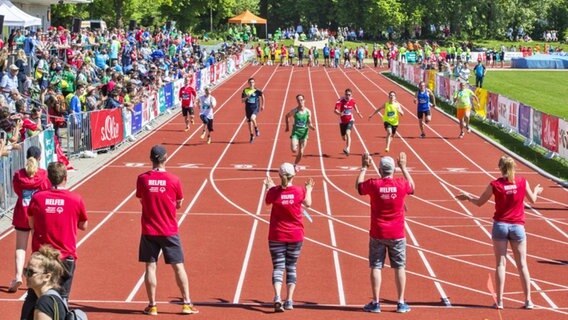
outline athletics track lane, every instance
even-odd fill
[[[233,220],[231,214],[235,215],[236,210],[221,201],[217,201],[218,197],[213,197],[212,202],[209,197],[214,193],[207,184],[202,194],[207,195],[208,201],[203,202],[197,201],[191,212],[189,220],[184,221],[182,225],[182,234],[186,248],[190,256],[189,268],[190,280],[192,284],[192,290],[194,301],[200,301],[209,300],[209,297],[214,297],[216,292],[220,292],[220,299],[230,300],[232,294],[226,293],[234,290],[234,280],[237,275],[227,276],[224,275],[231,272],[225,272],[226,269],[236,270],[240,269],[240,265],[233,268],[230,266],[234,261],[230,258],[231,264],[223,264],[221,259],[215,253],[214,248],[218,248],[235,247],[237,254],[235,254],[237,264],[241,263],[243,249],[241,245],[248,236],[250,232],[250,225],[252,220],[247,219],[244,224],[249,227],[241,228],[236,227],[242,223],[242,219],[237,212],[238,217]],[[357,156],[352,156],[346,159],[341,153],[340,141],[332,141],[339,138],[337,127],[337,119],[331,112],[336,97],[328,92],[325,97],[331,96],[330,103],[322,103],[321,108],[319,101],[325,98],[317,91],[321,88],[314,88],[315,100],[319,110],[318,115],[318,123],[318,130],[322,130],[322,137],[321,141],[325,155],[328,157],[324,157],[326,164],[321,168],[325,170],[327,175],[333,175],[332,179],[333,183],[339,185],[341,189],[354,196],[358,197],[353,189],[353,181],[357,173],[340,168],[331,170],[335,162],[335,167],[344,166],[343,163],[348,162],[348,166],[359,166],[359,160]],[[344,281],[348,306],[344,307],[337,306],[306,308],[298,308],[293,312],[283,317],[289,318],[291,316],[297,317],[308,316],[311,318],[321,317],[338,316],[337,310],[359,310],[361,304],[367,301],[368,293],[368,271],[365,261],[359,259],[347,258],[342,255],[339,258],[344,271],[342,275],[350,280]],[[250,268],[247,274],[243,294],[243,302],[266,301],[271,296],[270,292],[269,277],[270,276],[269,257],[266,246],[266,226],[261,223],[257,232],[257,238],[254,243],[255,247],[251,256]],[[318,297],[329,293],[335,293],[336,289],[326,290],[321,287],[322,281],[321,277],[316,278],[311,275],[318,275],[317,271],[321,266],[321,260],[317,259],[305,258],[310,254],[315,254],[317,245],[312,247],[307,243],[300,262],[300,281],[297,294],[297,298],[305,297],[308,300],[319,303],[327,299]],[[241,159],[249,159],[243,156],[243,151],[248,149],[233,150],[226,161],[229,165],[226,173],[223,171],[223,176],[220,180],[227,174],[235,174],[235,178],[240,178],[239,173],[246,174],[246,177],[256,181],[246,184],[248,190],[254,190],[252,200],[243,200],[237,194],[231,199],[251,211],[257,210],[256,204],[260,196],[261,183],[263,174],[262,170],[254,172],[259,175],[253,177],[247,172],[236,170],[230,167],[230,158],[238,160],[233,162],[239,163]],[[451,310],[434,308],[423,308],[417,303],[411,314],[406,315],[412,317],[420,316],[420,318],[437,318],[436,315],[440,312],[454,315],[459,314],[476,315],[491,315],[486,318],[497,318],[496,310],[486,310],[481,308],[467,309],[456,308]],[[343,234],[345,239],[338,238],[338,244],[343,250],[347,245],[354,250],[358,250],[360,255],[366,256],[366,233],[361,231],[353,232],[353,228],[346,228],[342,231],[336,228],[336,233],[341,235]],[[343,196],[343,200],[338,204],[331,204],[331,211],[335,214],[338,212],[351,212],[356,211],[364,214],[368,214],[368,208],[356,201],[350,203],[346,202],[348,198],[339,190],[330,188],[330,184],[328,184],[328,190],[332,190],[329,198],[335,199]],[[199,171],[207,171],[201,168],[197,169],[177,169],[172,168],[171,170],[176,170],[175,173],[183,174],[190,171],[189,176],[195,180],[188,184],[184,180],[184,185],[186,193],[186,201],[183,206],[188,205],[192,194],[197,192],[202,181],[197,178]],[[166,269],[162,264],[159,269],[165,273],[160,276],[162,286],[159,286],[160,298],[167,300],[179,296],[175,287],[167,288],[164,285],[168,279],[173,283],[173,276],[170,270],[163,271]],[[318,240],[326,241],[330,231],[322,230],[320,224],[326,225],[324,216],[312,215],[316,219],[313,225],[307,225],[307,236],[314,236],[313,232],[317,232]],[[238,318],[242,311],[256,310],[260,312],[253,312],[252,316],[256,318],[263,317],[265,312],[271,310],[268,308],[259,308],[254,306],[244,307],[232,307],[228,306],[231,313],[231,318]],[[428,289],[423,288],[422,284],[418,285],[420,280],[416,280],[408,283],[408,299],[411,304],[417,299],[416,291],[424,291],[432,292],[433,288],[432,284],[426,284]],[[145,298],[144,293],[138,293],[133,301],[139,304],[127,305],[131,308],[124,308],[124,305],[119,305],[121,309],[126,309],[125,314],[116,315],[116,318],[131,318],[127,315],[130,309],[135,314],[142,308]],[[323,182],[316,178],[318,183],[314,192],[314,209],[322,212],[326,212],[325,206],[316,204],[318,202],[325,201]],[[278,146],[276,159],[281,159],[290,161],[294,158],[290,156],[286,157],[287,152],[287,146],[289,142],[286,135],[281,133],[277,136],[281,143]],[[222,314],[226,309],[216,305],[216,307],[201,307],[204,313],[198,317],[207,315],[207,318],[225,318],[226,314]],[[258,158],[264,158],[269,149],[269,145],[262,139],[267,139],[265,131],[270,131],[265,129],[263,124],[263,136],[255,142],[255,148],[261,145],[260,149],[254,149],[254,152],[262,151],[262,153],[258,153]],[[317,176],[310,171],[317,166],[319,162],[316,157],[312,158],[308,157],[302,162],[308,165],[308,169],[306,173],[301,172],[297,179],[299,181],[305,176]],[[373,135],[378,135],[380,138],[376,145],[383,146],[384,132],[379,124],[377,129],[375,123],[375,127],[367,126],[370,132],[371,136],[363,136],[364,140],[373,139]],[[237,122],[235,119],[242,119],[242,105],[237,97],[232,105],[235,111],[230,113],[230,121]],[[260,118],[261,123],[276,125],[278,113],[272,113],[267,110]],[[389,297],[393,295],[395,289],[387,287],[392,281],[392,277],[386,271],[383,289],[383,297]],[[209,151],[214,148],[215,143],[206,149],[200,148],[207,151],[202,153],[197,152],[200,160],[205,156],[211,156],[211,159],[201,162],[212,163],[216,155],[218,159],[221,154]],[[211,281],[207,275],[211,274],[211,263],[206,262],[211,260],[218,261],[215,265],[224,267],[223,272],[215,272],[215,281]],[[106,308],[113,309],[116,305],[107,301],[106,303],[94,304],[101,308],[99,312],[94,312],[93,317],[105,315]],[[191,150],[184,150],[183,155],[178,160],[178,164],[193,163],[189,160],[197,159],[192,156]],[[172,125],[167,130],[172,131],[167,136],[169,140],[173,140],[170,134],[183,127],[181,117],[176,117],[177,121],[176,125]],[[133,161],[140,158],[147,159],[147,149],[153,144],[148,142],[148,145],[138,151],[139,155],[134,157]],[[213,215],[218,213],[223,214],[221,217],[227,225],[217,231],[211,226],[219,226],[218,220]],[[306,153],[311,154],[316,146],[316,134],[312,132],[309,146]],[[368,221],[364,216],[361,218],[356,216],[352,219],[359,223],[361,228],[366,229]],[[327,260],[326,264],[329,264],[324,271],[327,277],[330,272],[325,270],[332,269],[329,251],[327,254],[322,250],[323,255]],[[222,191],[228,193],[236,188],[231,186],[231,182],[216,182],[220,185],[221,183],[226,184]],[[414,210],[419,211],[421,204],[409,203],[410,210],[408,215],[412,216]],[[350,318],[368,317],[369,316],[361,312],[348,312]],[[241,128],[238,140],[242,141],[246,141],[248,137],[246,132],[246,128]],[[142,266],[138,265],[134,270],[138,272],[130,271],[133,275],[129,278],[135,278],[141,275]],[[85,290],[92,295],[98,296],[104,292],[99,292],[99,288],[95,286],[90,290]],[[136,210],[137,201],[131,202],[129,200],[124,208]],[[229,241],[224,242],[218,238],[211,236],[219,233],[227,235]],[[138,225],[138,217],[135,212],[131,213],[126,212],[126,215],[130,214],[133,218],[129,219],[134,223]],[[528,313],[520,310],[519,315],[522,319],[526,315],[536,316],[538,311]],[[327,109],[332,116],[329,123],[322,120]],[[221,283],[232,280],[232,283],[227,284],[228,291],[222,288],[215,288]],[[216,128],[223,128],[219,126],[224,122],[219,119],[226,113],[222,112],[215,118],[220,121],[216,124]],[[218,94],[224,91],[224,85],[213,93],[217,96],[220,105],[221,100]],[[132,246],[136,247],[138,231],[130,233],[135,234],[135,239],[130,241]],[[116,223],[122,231],[122,224],[128,223],[128,218],[126,218]],[[176,311],[178,307],[168,306],[164,306],[166,311]],[[423,268],[418,264],[412,271],[418,271],[424,274]],[[223,251],[223,257],[233,257],[232,252]],[[505,310],[504,315],[516,314],[516,310]],[[79,287],[79,277],[74,287],[74,295],[76,294]],[[236,147],[252,147],[247,143],[240,144],[236,143]],[[425,233],[430,235],[425,238],[432,237],[432,229],[426,228]],[[484,179],[478,183],[482,190],[482,185],[487,183],[489,179]],[[509,277],[508,287],[515,282],[515,278]],[[272,167],[276,167],[282,160],[274,160]],[[79,267],[78,277],[85,267],[82,263]],[[417,262],[419,258],[409,256],[409,263],[411,263],[410,259]],[[359,93],[354,94],[361,105],[363,103],[362,99],[357,97]],[[432,179],[426,179],[424,183],[434,184]],[[206,243],[217,240],[216,243],[205,246],[202,243]],[[448,126],[455,130],[456,125],[449,122]],[[292,91],[289,95],[288,101],[293,101],[291,99],[294,95]],[[341,93],[344,89],[340,87],[342,83],[338,83],[338,89]],[[402,143],[397,139],[394,143],[393,147]],[[205,232],[201,232],[201,226],[207,225]],[[117,272],[123,279],[127,273]],[[480,305],[485,306],[485,303],[481,303],[477,300],[474,305]],[[129,263],[122,263],[131,267],[137,262]],[[108,205],[104,210],[112,210],[112,205]],[[269,212],[263,207],[261,210],[266,215]],[[116,246],[118,250],[123,244],[117,242]],[[358,260],[351,263],[345,263],[349,259]],[[79,252],[82,260],[84,255],[81,248]],[[257,83],[261,84],[263,79],[259,76]],[[317,87],[321,87],[323,82],[317,81]],[[336,279],[326,279],[328,283],[332,283]],[[442,242],[446,239],[440,236],[440,240],[435,242]],[[255,70],[255,68],[248,68],[244,72]],[[391,318],[389,314],[385,314],[381,317]],[[118,176],[114,172],[111,176],[116,179]],[[113,234],[112,227],[109,227],[109,234]],[[281,69],[277,72],[285,72],[289,69]],[[298,85],[306,85],[304,82],[298,81]],[[88,281],[90,277],[85,277],[83,283]],[[424,299],[423,301],[435,301],[435,299]],[[13,247],[13,242],[8,247],[11,251]],[[108,259],[103,259],[107,263],[102,266],[108,266]],[[417,237],[421,241],[425,241],[424,237]],[[286,109],[294,104],[287,103]],[[247,313],[250,319],[251,312],[245,312],[245,317]],[[100,254],[95,247],[94,250],[95,254]],[[100,277],[100,271],[93,276]],[[359,119],[360,127],[365,127]],[[91,223],[96,219],[91,215]],[[322,288],[320,292],[312,288]],[[219,129],[215,134],[221,136]],[[494,168],[494,160],[493,162],[489,168]],[[239,186],[246,181],[239,181]],[[314,78],[316,73],[322,69],[314,71]],[[90,239],[86,245],[95,240]],[[480,251],[489,249],[481,247]],[[275,122],[269,121],[264,118],[269,118]],[[362,111],[366,115],[371,112]],[[412,123],[411,128],[417,128]],[[131,255],[135,257],[135,253],[130,252]],[[357,281],[352,281],[351,275]],[[401,92],[399,92],[399,99],[401,99]],[[184,149],[191,149],[189,145]],[[216,281],[219,277],[223,281]],[[90,303],[86,303],[88,306],[93,305]],[[108,314],[103,318],[108,319]],[[438,119],[443,119],[440,117],[434,116]],[[234,128],[237,124],[231,124]],[[177,155],[172,161],[172,164],[174,159],[178,159]],[[95,284],[91,280],[90,285]],[[491,266],[490,262],[485,265]],[[480,282],[487,278],[483,277]],[[450,238],[452,242],[456,239]],[[330,134],[325,133],[326,129]],[[121,176],[120,180],[125,181]],[[409,249],[410,256],[412,249]],[[531,266],[534,272],[535,267]],[[264,279],[256,280],[259,277]],[[354,139],[355,144],[358,139]],[[168,149],[171,153],[170,145]],[[411,151],[406,151],[409,155]],[[227,210],[229,214],[224,214]],[[471,251],[471,249],[466,249],[466,251]],[[249,290],[247,286],[252,286]],[[484,290],[482,285],[480,290]],[[330,298],[334,294],[329,294]],[[274,172],[271,176],[275,177]],[[404,123],[408,117],[403,120]],[[318,191],[322,193],[317,195]],[[353,211],[352,208],[358,208]],[[131,228],[140,228],[133,226]],[[439,234],[433,237],[439,237]],[[7,241],[1,241],[2,244]],[[485,298],[479,299],[485,301]],[[270,70],[272,68],[264,68]],[[296,72],[300,72],[296,68]],[[196,141],[195,137],[192,141]],[[196,215],[192,215],[195,211]],[[115,257],[121,256],[117,254]],[[418,286],[422,289],[418,290]],[[297,79],[302,79],[301,76]],[[200,200],[204,197],[199,197]],[[368,201],[363,198],[363,201]],[[355,269],[350,267],[355,266]],[[74,296],[74,299],[79,299]],[[106,194],[108,192],[102,191]],[[199,215],[200,212],[204,214]],[[531,252],[529,246],[529,253]],[[413,161],[412,157],[409,158]],[[197,221],[202,218],[203,220]],[[381,84],[386,86],[387,84]],[[371,111],[370,109],[365,111]],[[440,162],[438,158],[437,162]],[[107,228],[106,226],[102,230]],[[214,260],[216,256],[217,260]]]

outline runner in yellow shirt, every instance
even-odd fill
[[[464,81],[459,81],[459,88],[454,94],[453,101],[456,107],[457,111],[457,117],[459,121],[460,125],[460,133],[459,137],[460,139],[464,137],[464,127],[468,133],[471,131],[469,127],[470,114],[472,107],[472,98],[478,106],[480,104],[479,100],[473,91],[466,87]]]
[[[392,139],[395,136],[399,122],[399,118],[404,115],[401,105],[396,101],[396,94],[393,90],[389,94],[389,101],[384,104],[383,106],[377,109],[369,116],[369,120],[375,115],[384,109],[385,110],[383,116],[384,127],[387,133],[386,138],[386,145],[385,152],[389,152]]]

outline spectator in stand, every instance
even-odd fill
[[[0,87],[9,105],[14,102],[11,94],[14,90],[18,92],[18,84],[19,82],[18,75],[20,68],[13,64],[9,68],[9,72],[5,73],[0,82]]]
[[[476,87],[482,88],[483,84],[483,81],[487,71],[485,66],[483,64],[481,59],[478,59],[478,64],[474,67],[474,71],[473,69],[476,79]]]

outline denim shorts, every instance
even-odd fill
[[[524,225],[517,224],[513,224],[501,222],[494,222],[492,230],[492,240],[503,241],[507,241],[509,240],[514,241],[518,241],[520,242],[526,239],[526,235]]]

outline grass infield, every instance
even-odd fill
[[[470,125],[491,139],[512,152],[520,156],[545,171],[555,176],[564,180],[568,180],[568,161],[558,157],[552,159],[548,159],[544,157],[548,150],[538,146],[532,146],[530,147],[524,146],[524,137],[518,134],[510,134],[490,123],[486,122],[481,119],[474,116],[470,121]],[[389,73],[384,73],[385,76],[413,92],[419,90],[415,86],[405,81],[395,77]],[[451,105],[440,100],[438,100],[437,106],[449,114],[455,114],[455,108]]]
[[[483,87],[489,91],[501,94],[509,98],[526,104],[538,110],[564,119],[568,119],[568,91],[566,90],[568,82],[568,70],[519,71],[508,69],[489,69],[485,77]],[[475,83],[475,77],[471,76],[470,82],[473,86]]]

